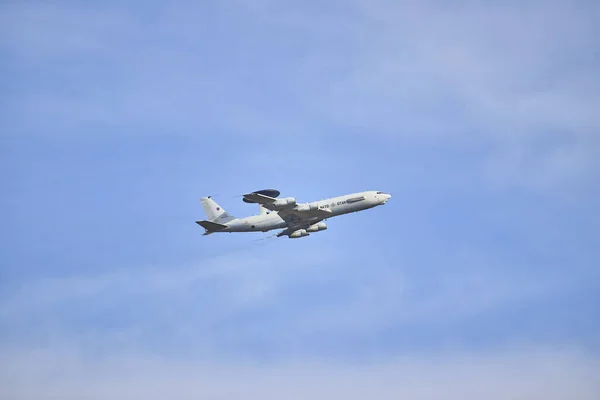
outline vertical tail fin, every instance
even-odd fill
[[[209,196],[201,198],[201,203],[204,210],[207,216],[209,221],[215,222],[221,224],[225,224],[235,219],[235,218],[230,215],[223,209]]]

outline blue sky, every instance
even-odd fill
[[[600,215],[600,153],[599,6],[594,2],[408,2],[376,1],[286,2],[242,1],[191,2],[16,3],[0,5],[1,205],[6,212],[1,230],[0,311],[1,391],[6,398],[164,398],[165,393],[180,398],[395,398],[598,398],[600,367]],[[256,241],[261,234],[203,236],[194,221],[203,217],[198,198],[210,194],[233,215],[244,216],[258,211],[235,196],[261,188],[276,188],[305,202],[361,190],[384,190],[394,196],[385,207],[330,220],[328,231],[305,238]]]

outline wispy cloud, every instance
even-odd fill
[[[35,88],[15,92],[9,105],[14,114],[24,116],[13,129],[61,134],[93,135],[100,123],[103,133],[156,134],[157,130],[177,135],[219,132],[240,137],[310,138],[332,133],[344,136],[358,133],[390,142],[412,143],[438,141],[464,146],[478,145],[493,150],[481,168],[492,182],[546,188],[580,179],[588,180],[598,171],[599,127],[598,65],[595,17],[599,11],[593,2],[579,2],[576,6],[558,2],[445,5],[434,2],[353,2],[342,9],[322,7],[309,3],[293,8],[280,7],[274,2],[236,2],[235,6],[203,5],[138,14],[124,8],[109,8],[105,11],[38,5],[5,5],[3,48],[22,69],[23,78],[39,80]],[[32,75],[37,68],[43,68],[43,75]],[[24,118],[35,113],[39,118]],[[133,124],[141,129],[126,129]]]
[[[361,399],[367,398],[390,399],[405,397],[424,399],[454,398],[473,399],[556,399],[575,398],[583,400],[596,399],[600,393],[597,377],[600,372],[600,361],[595,357],[570,349],[557,349],[549,350],[529,348],[499,353],[476,354],[440,354],[422,358],[405,357],[384,363],[361,365],[338,365],[317,360],[291,364],[264,365],[260,366],[197,363],[145,356],[124,354],[101,360],[89,360],[83,354],[68,348],[34,350],[21,353],[4,353],[0,376],[3,396],[13,399],[78,399],[84,397],[90,399],[151,399],[169,397],[184,399],[200,398],[207,399],[277,399],[283,397],[290,399],[328,399],[332,398]]]
[[[271,246],[271,251],[255,253],[248,250],[186,266],[162,268],[129,268],[117,272],[84,276],[71,275],[64,278],[42,279],[4,293],[0,315],[6,341],[18,345],[32,341],[45,343],[52,338],[85,343],[100,331],[117,346],[146,348],[170,335],[179,339],[178,348],[186,347],[190,353],[221,357],[236,347],[240,353],[260,359],[264,353],[253,345],[254,341],[264,343],[266,352],[278,359],[315,354],[335,354],[336,349],[325,350],[321,347],[334,338],[341,346],[351,345],[357,337],[367,337],[391,330],[418,329],[422,324],[440,326],[474,320],[499,311],[571,294],[584,277],[571,280],[547,273],[540,277],[533,271],[521,272],[496,267],[484,258],[451,259],[434,277],[420,272],[416,266],[374,258],[346,260],[341,250],[319,249],[317,258],[294,250],[291,254]],[[522,333],[512,332],[506,339],[520,338]]]
[[[151,2],[141,5],[7,4],[0,6],[1,85],[3,89],[2,134],[9,139],[2,162],[14,175],[4,200],[9,206],[0,296],[1,390],[9,398],[150,398],[154,397],[253,398],[400,398],[595,398],[597,393],[596,319],[598,238],[593,198],[600,157],[596,3],[508,2],[493,4],[382,1],[333,3],[309,2],[284,7],[279,1],[243,1],[171,6]],[[201,211],[196,199],[201,195],[232,194],[273,186],[303,201],[374,187],[392,191],[395,199],[383,208],[332,220],[329,231],[299,241],[277,240],[248,244],[244,235],[203,236],[193,222]],[[236,215],[256,211],[228,198],[223,205]]]

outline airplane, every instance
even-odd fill
[[[278,198],[280,191],[273,189],[265,189],[243,195],[243,202],[258,204],[260,214],[238,219],[230,215],[215,202],[210,196],[201,198],[201,204],[208,218],[208,220],[194,221],[205,229],[203,236],[219,232],[266,232],[277,229],[284,229],[275,235],[278,237],[287,236],[292,239],[306,237],[312,233],[327,230],[327,225],[323,220],[333,217],[364,210],[386,204],[392,195],[379,191],[367,191],[345,195],[323,200],[304,203],[298,203],[294,197]]]

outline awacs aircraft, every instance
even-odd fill
[[[243,201],[247,203],[255,203],[259,205],[260,214],[243,218],[234,218],[219,206],[210,196],[201,198],[201,203],[209,220],[195,221],[206,230],[204,235],[220,232],[249,232],[256,231],[265,232],[277,229],[284,229],[275,236],[287,236],[291,238],[300,238],[327,229],[327,225],[322,220],[341,215],[364,210],[385,204],[392,196],[380,191],[366,191],[308,203],[297,203],[294,197],[277,198],[281,192],[271,189],[257,191],[243,195]]]

